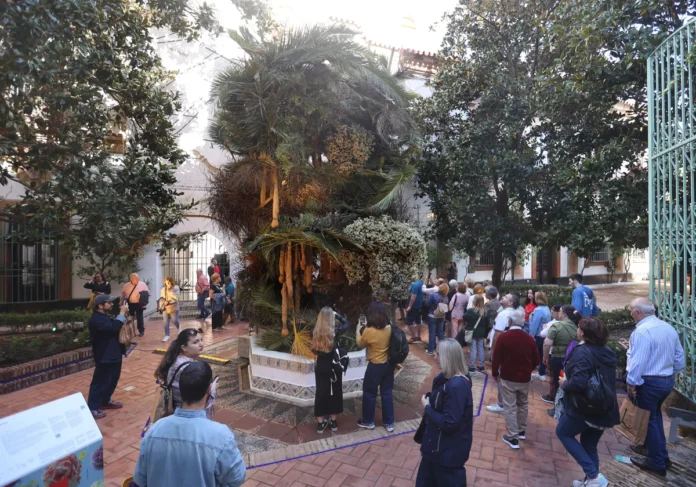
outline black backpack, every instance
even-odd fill
[[[573,394],[572,399],[574,407],[582,414],[590,416],[600,416],[608,414],[614,408],[615,402],[615,396],[606,380],[601,373],[593,355],[592,359],[594,370],[588,381],[588,385],[586,391],[582,394]]]
[[[335,377],[345,374],[349,366],[350,360],[348,354],[344,348],[339,346],[335,346],[332,353],[332,367]]]
[[[404,362],[409,353],[409,345],[405,333],[397,326],[391,325],[391,332],[389,344],[388,363],[395,366]]]

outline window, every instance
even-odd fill
[[[600,262],[609,262],[610,258],[610,253],[608,248],[606,248],[602,250],[594,253],[590,261],[595,263]]]
[[[34,231],[29,240],[27,227],[13,222],[0,222],[0,303],[24,303],[54,301],[58,300],[58,246],[48,231]]]
[[[493,266],[493,254],[491,253],[485,253],[481,254],[477,254],[476,257],[475,262],[477,266]]]

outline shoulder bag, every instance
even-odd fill
[[[174,409],[172,387],[174,381],[181,369],[191,362],[186,362],[179,365],[168,384],[164,381],[157,381],[159,392],[154,407],[150,416],[150,425],[154,424],[155,422],[164,417],[170,416],[174,413]]]
[[[465,339],[466,343],[471,344],[473,337],[474,332],[477,328],[482,318],[480,315],[473,329],[471,330],[466,330],[465,333]]]

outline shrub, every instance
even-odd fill
[[[14,328],[20,330],[28,326],[41,325],[57,325],[60,323],[86,323],[91,316],[92,312],[86,309],[80,310],[62,310],[39,313],[4,313],[0,314],[0,326],[9,326]]]
[[[353,284],[364,279],[366,272],[369,277],[369,283],[375,296],[388,296],[395,299],[406,299],[411,282],[420,277],[426,264],[427,253],[425,241],[417,229],[405,223],[396,221],[386,216],[378,218],[369,217],[356,220],[344,229],[345,235],[365,249],[363,254],[346,251],[341,251],[341,260],[350,283]]]
[[[49,333],[22,335],[15,335],[11,337],[4,337],[0,342],[0,363],[12,365],[33,360],[39,359],[64,352],[70,351],[87,346],[89,342],[89,334],[87,330],[83,330],[77,333],[69,330]]]
[[[607,342],[607,346],[615,352],[617,356],[617,366],[623,369],[627,366],[627,350],[616,341],[615,340],[611,340]]]
[[[568,286],[545,285],[523,284],[525,285],[511,284],[504,284],[499,291],[503,295],[516,292],[520,294],[522,303],[526,298],[526,292],[530,289],[535,289],[543,292],[547,295],[549,306],[556,304],[570,304],[572,297],[572,289]]]
[[[604,323],[610,331],[632,325],[634,322],[630,314],[628,306],[624,308],[610,311],[603,311],[598,315],[598,319]]]

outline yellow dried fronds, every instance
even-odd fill
[[[292,354],[309,358],[313,358],[314,356],[311,349],[311,337],[310,332],[306,330],[298,331],[295,319],[293,319],[293,324],[294,340],[293,345],[291,351]]]

